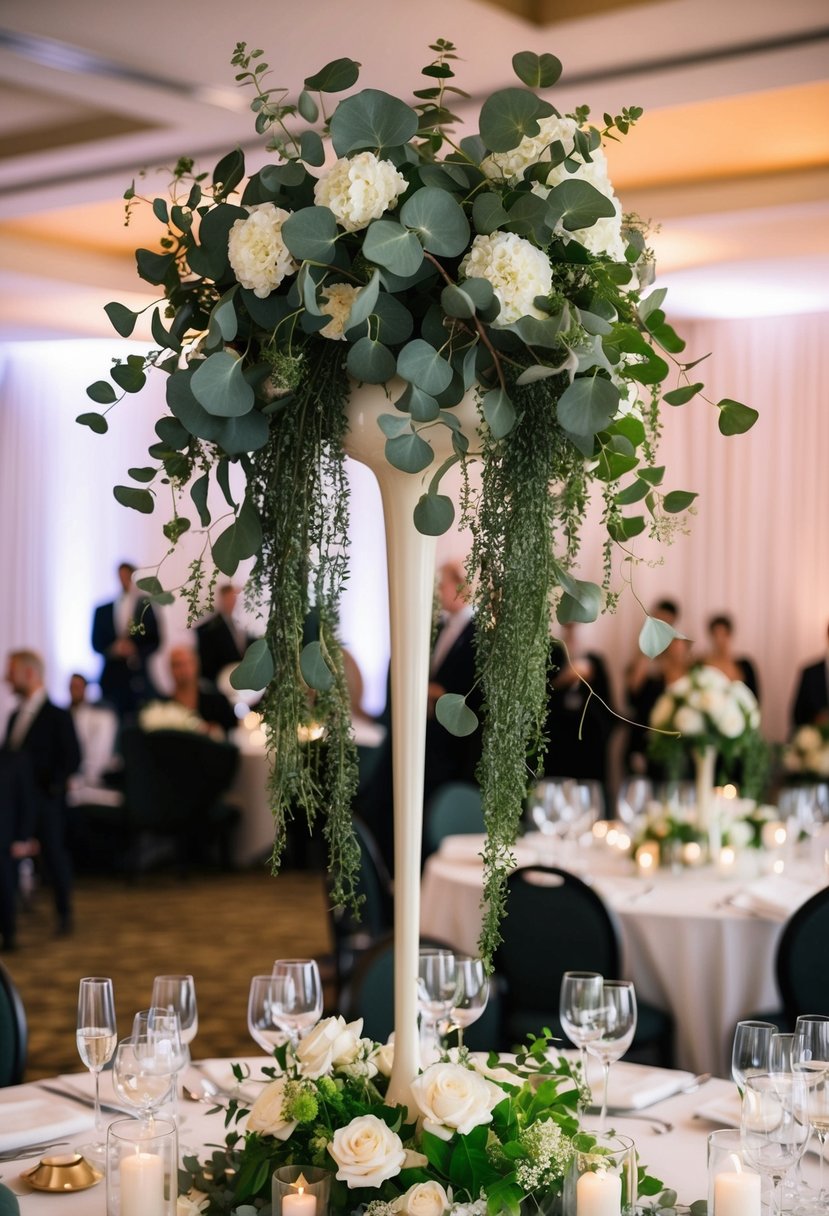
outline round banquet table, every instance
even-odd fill
[[[628,873],[593,873],[588,862],[587,872],[581,872],[614,911],[621,926],[624,976],[633,980],[640,998],[673,1014],[676,1027],[675,1061],[678,1068],[729,1076],[731,1039],[736,1022],[754,1012],[777,1009],[780,1003],[774,975],[774,957],[786,915],[774,917],[732,904],[747,884],[732,877],[725,878],[702,869],[674,873],[662,869],[644,878]],[[421,899],[421,932],[467,953],[476,953],[481,920],[482,867],[476,838],[449,837],[444,843],[448,852],[431,855],[424,868]],[[796,885],[787,880],[797,899],[802,890],[802,903],[816,891],[813,879]],[[536,854],[518,844],[518,865],[536,863]]]
[[[659,1134],[645,1118],[614,1117],[610,1122],[615,1129],[635,1139],[641,1161],[652,1173],[678,1192],[679,1202],[689,1203],[706,1195],[706,1135],[716,1127],[728,1125],[737,1109],[736,1089],[730,1082],[711,1080],[696,1092],[675,1095],[638,1113],[644,1116],[652,1114],[673,1124],[669,1134]],[[57,1196],[32,1191],[21,1178],[21,1174],[36,1163],[35,1158],[0,1165],[4,1184],[11,1187],[19,1197],[22,1216],[55,1216],[59,1208],[61,1216],[106,1216],[106,1197],[104,1181],[87,1191]],[[188,1102],[181,1105],[185,1121],[181,1137],[192,1147],[223,1143],[224,1138],[223,1115],[207,1113],[208,1106]],[[0,1127],[3,1123],[3,1106],[34,1096],[45,1097],[37,1083],[0,1090]],[[62,1087],[70,1085],[92,1095],[91,1076],[85,1074],[54,1079],[46,1084]],[[813,1183],[817,1175],[817,1162],[810,1154],[803,1161],[803,1175]],[[102,1093],[105,1102],[112,1093],[107,1090],[108,1078],[104,1073]],[[88,1133],[71,1137],[72,1144],[81,1144],[89,1137]],[[64,1099],[55,1097],[53,1101],[63,1103]],[[623,1061],[616,1068],[626,1068]],[[65,1147],[54,1152],[67,1152]]]

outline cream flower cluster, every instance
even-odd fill
[[[513,233],[499,231],[489,235],[477,235],[460,266],[460,277],[472,278],[479,277],[489,281],[502,308],[493,325],[497,327],[510,324],[525,316],[543,318],[546,314],[534,305],[535,298],[549,295],[552,289],[552,270],[546,254],[527,240]]]
[[[406,1192],[394,1201],[391,1206],[394,1212],[402,1213],[406,1216],[441,1216],[451,1208],[451,1202],[444,1187],[434,1179],[426,1182],[415,1184]]]
[[[439,1062],[430,1066],[416,1078],[411,1087],[413,1099],[422,1117],[424,1129],[444,1140],[449,1140],[455,1132],[466,1134],[476,1127],[491,1122],[493,1109],[504,1097],[504,1091],[479,1073],[460,1064]]]
[[[278,1077],[266,1086],[254,1103],[248,1115],[247,1129],[265,1135],[271,1135],[280,1140],[288,1140],[298,1123],[285,1117],[284,1111],[286,1098],[286,1077]]]
[[[140,709],[138,721],[141,729],[148,732],[160,730],[176,730],[197,733],[205,730],[205,724],[202,718],[176,701],[152,701]]]
[[[236,278],[242,286],[251,290],[260,298],[265,298],[289,275],[295,273],[297,266],[286,246],[281,234],[282,225],[290,213],[269,201],[248,208],[248,216],[235,222],[230,230],[228,241],[228,258]]]
[[[753,694],[743,682],[729,680],[725,674],[713,667],[699,666],[670,685],[656,703],[650,716],[650,725],[657,728],[678,731],[682,736],[711,738],[719,736],[729,740],[737,739],[747,731],[757,729],[760,721],[759,707]]]
[[[491,179],[505,179],[514,184],[521,180],[525,169],[532,165],[550,160],[550,145],[554,142],[561,142],[568,157],[574,149],[574,136],[577,128],[574,119],[552,115],[539,120],[539,133],[534,136],[524,136],[518,146],[505,153],[491,153],[481,163],[481,170]]]
[[[339,223],[346,231],[353,232],[366,228],[371,221],[379,218],[396,203],[399,196],[406,190],[408,183],[389,160],[380,160],[373,152],[363,152],[351,158],[341,158],[317,181],[314,191],[315,202],[330,209]]]
[[[787,771],[794,773],[800,772],[816,774],[822,776],[829,776],[829,738],[825,737],[819,728],[811,725],[805,725],[798,729],[783,754],[783,764]]]
[[[297,1045],[295,1054],[298,1070],[301,1076],[313,1080],[329,1074],[335,1069],[348,1075],[375,1076],[378,1072],[376,1065],[367,1059],[368,1053],[373,1047],[373,1042],[361,1038],[363,1018],[347,1024],[343,1017],[338,1015],[322,1019]]]
[[[345,340],[345,326],[359,288],[355,285],[343,283],[333,283],[323,287],[320,293],[323,310],[331,319],[319,332],[322,337],[334,340]]]

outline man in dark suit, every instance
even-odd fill
[[[218,588],[215,613],[199,625],[196,630],[198,651],[202,677],[214,683],[225,668],[239,663],[252,639],[233,617],[238,598],[238,589],[231,584],[224,584]]]
[[[132,582],[135,566],[123,561],[117,569],[122,591],[115,601],[101,605],[95,609],[92,633],[92,648],[105,658],[99,680],[102,697],[111,704],[121,718],[131,715],[142,704],[156,695],[147,671],[148,659],[158,648],[160,640],[157,621],[149,600],[136,594]]]
[[[17,861],[37,850],[34,839],[35,815],[34,796],[29,768],[22,756],[0,748],[0,934],[3,950],[9,951],[15,949],[16,943]]]
[[[801,672],[793,709],[793,722],[795,727],[806,725],[829,725],[829,653],[818,661],[803,668]]]
[[[6,751],[18,754],[28,767],[34,792],[35,830],[43,859],[53,886],[57,916],[57,931],[60,936],[72,931],[72,872],[67,840],[66,790],[68,779],[81,765],[80,751],[70,713],[50,702],[44,684],[44,670],[42,658],[33,651],[20,650],[9,654],[5,678],[20,700],[18,708],[10,718],[3,747]]]

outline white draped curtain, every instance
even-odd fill
[[[714,352],[695,372],[713,399],[729,395],[757,407],[762,417],[752,433],[724,440],[718,433],[716,412],[700,400],[668,413],[659,461],[667,465],[666,487],[700,493],[688,533],[660,554],[647,542],[637,546],[645,560],[633,570],[634,592],[647,605],[667,595],[681,603],[681,625],[700,653],[704,648],[704,622],[712,612],[729,611],[736,620],[738,650],[754,657],[760,672],[767,737],[784,738],[797,668],[824,652],[829,611],[829,424],[829,314],[681,324],[689,359]],[[165,503],[149,518],[117,506],[111,485],[127,481],[126,468],[144,463],[154,424],[164,408],[162,377],[112,410],[110,433],[100,437],[74,423],[75,416],[89,407],[85,386],[104,375],[111,358],[125,356],[125,342],[53,340],[0,345],[0,564],[4,593],[0,599],[0,645],[3,651],[29,645],[45,653],[52,695],[64,702],[68,674],[75,668],[95,676],[99,662],[88,647],[92,607],[116,594],[115,567],[121,558],[153,566],[165,552],[159,528]],[[368,472],[352,470],[352,569],[344,606],[343,635],[364,673],[368,708],[382,706],[387,656],[385,569],[379,496]],[[631,595],[625,595],[617,613],[582,631],[582,643],[604,651],[616,682],[636,643],[641,614]],[[595,577],[600,568],[600,530],[590,522],[582,554],[582,576]],[[164,583],[179,582],[198,541],[190,536],[165,567]],[[166,645],[182,636],[186,622],[181,605],[163,611]],[[465,538],[450,535],[440,542],[443,556],[463,554]],[[0,721],[11,703],[5,690],[0,697]],[[158,677],[163,683],[164,653],[157,660]],[[619,582],[626,567],[616,561]]]

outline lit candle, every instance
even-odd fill
[[[690,841],[683,844],[681,854],[683,862],[690,867],[697,864],[701,861],[701,847],[697,841]]]
[[[714,1180],[714,1208],[712,1216],[761,1216],[761,1175],[751,1172],[719,1174]]]
[[[121,1201],[120,1216],[165,1216],[167,1208],[164,1195],[164,1174],[162,1158],[156,1154],[139,1152],[122,1158],[120,1169]]]
[[[606,820],[596,820],[592,827],[592,834],[595,840],[605,840],[608,836],[611,826],[610,822]]]
[[[306,1181],[303,1175],[299,1176],[295,1192],[284,1195],[282,1199],[282,1216],[316,1216],[316,1196],[305,1191]]]
[[[721,873],[728,874],[733,872],[736,861],[736,852],[734,848],[730,846],[724,846],[720,851],[718,861],[718,868]]]
[[[652,841],[642,844],[637,850],[635,860],[640,873],[646,873],[650,872],[658,865],[659,859],[659,846],[657,842]]]
[[[783,823],[776,821],[772,821],[763,825],[761,836],[762,844],[765,849],[772,850],[781,847],[786,843],[787,835],[786,827]]]
[[[602,1171],[583,1174],[578,1180],[576,1188],[576,1216],[620,1216],[621,1206],[622,1181],[620,1177]]]

